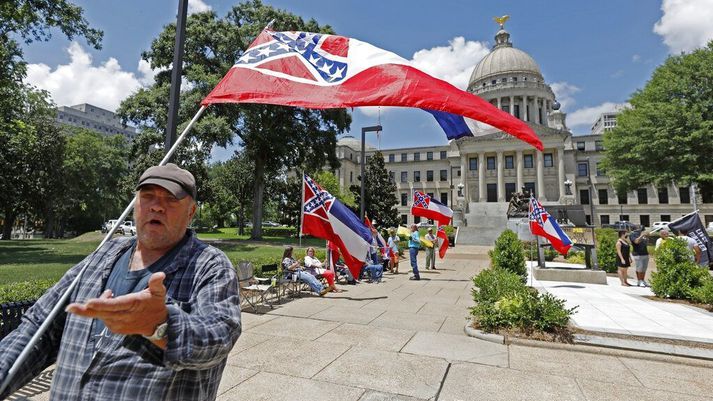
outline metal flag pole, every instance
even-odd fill
[[[11,367],[8,372],[0,387],[0,394],[3,393],[42,336],[56,317],[63,309],[71,294],[78,284],[89,265],[88,260],[78,273],[77,277],[73,280],[50,312],[45,320],[32,337]],[[198,111],[166,154],[159,164],[159,166],[165,165],[185,138],[187,134],[192,127],[208,106],[201,106]],[[134,207],[136,200],[136,195],[123,212],[115,224],[106,235],[95,251],[101,248],[113,235],[121,222],[124,221]]]
[[[301,177],[301,181],[300,183],[301,187],[300,210],[299,234],[299,247],[302,247],[303,228],[304,210],[304,198],[305,190],[304,192],[305,180],[305,175],[304,170],[302,170]]]

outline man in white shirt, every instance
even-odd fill
[[[701,255],[701,250],[696,240],[692,238],[687,235],[687,231],[681,230],[679,233],[679,238],[683,239],[686,243],[688,247],[693,253],[693,259],[696,263],[700,263]]]

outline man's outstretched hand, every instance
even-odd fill
[[[84,317],[101,319],[110,331],[117,334],[130,335],[134,334],[148,336],[152,335],[157,326],[168,319],[168,310],[165,304],[166,289],[162,281],[166,278],[164,273],[160,272],[151,274],[147,288],[139,292],[128,294],[113,298],[110,290],[104,291],[99,298],[89,299],[84,304],[72,303],[66,307],[65,311]]]

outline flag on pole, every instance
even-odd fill
[[[277,32],[265,29],[245,51],[220,82],[203,101],[202,106],[217,103],[260,103],[322,109],[367,106],[394,106],[420,108],[432,114],[450,139],[474,135],[465,123],[465,117],[486,123],[528,143],[542,151],[543,146],[539,138],[526,123],[480,98],[411,66],[409,61],[395,54],[358,40],[341,36],[303,32]]]
[[[710,238],[697,212],[693,212],[674,221],[668,224],[669,229],[675,232],[683,231],[687,232],[687,236],[693,238],[697,243],[701,251],[701,256],[699,264],[703,266],[708,266],[713,259],[713,249]]]
[[[438,222],[438,225],[446,225],[450,224],[453,215],[453,211],[445,205],[439,202],[427,194],[419,191],[415,191],[411,211],[411,215],[427,218]]]
[[[529,215],[530,225],[530,230],[532,234],[546,238],[549,241],[553,248],[563,255],[567,254],[569,249],[572,245],[570,238],[562,231],[558,224],[535,198],[531,196],[530,201]]]
[[[449,242],[448,237],[445,231],[445,226],[441,225],[440,225],[437,232],[437,238],[441,238],[441,242],[439,250],[439,256],[442,260],[444,258],[446,253],[449,246]]]
[[[334,243],[341,253],[344,260],[354,277],[358,277],[371,246],[372,236],[370,231],[355,214],[335,198],[328,192],[324,190],[313,180],[305,174],[303,178],[304,193],[303,200],[303,219],[302,232]]]

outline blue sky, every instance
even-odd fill
[[[534,58],[568,115],[568,124],[575,134],[587,133],[596,116],[626,102],[633,91],[644,86],[654,69],[670,55],[697,48],[713,38],[713,0],[601,0],[596,2],[552,0],[539,0],[384,1],[264,0],[265,3],[332,26],[338,34],[362,40],[400,55],[431,74],[464,88],[475,64],[490,50],[497,27],[491,18],[507,14],[511,17],[506,26],[514,46],[527,52]],[[134,1],[73,0],[84,8],[90,24],[105,32],[102,51],[92,50],[82,40],[72,43],[58,32],[49,43],[34,43],[25,47],[25,58],[30,64],[28,81],[51,92],[58,106],[87,102],[114,110],[121,100],[140,87],[151,83],[153,74],[146,63],[140,63],[140,55],[168,22],[175,21],[177,0]],[[420,110],[391,108],[380,110],[380,123],[385,127],[381,139],[381,148],[447,144],[445,136],[430,115]],[[195,12],[210,8],[223,16],[236,2],[212,0],[191,0],[190,9]],[[362,126],[376,124],[379,111],[354,109],[352,130],[357,136]],[[232,151],[214,149],[214,158],[226,158]]]

